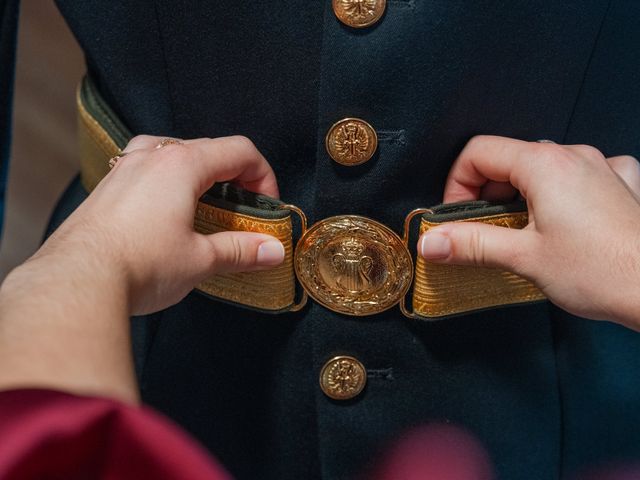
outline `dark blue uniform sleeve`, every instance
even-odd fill
[[[8,175],[11,129],[11,112],[15,66],[16,38],[18,14],[18,0],[0,0],[0,233],[3,224],[6,187]]]

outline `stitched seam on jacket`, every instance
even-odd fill
[[[576,97],[561,143],[565,144],[570,129],[573,122],[576,111],[581,99],[594,56],[599,42],[602,31],[610,11],[613,0],[609,0],[598,29],[586,66]]]
[[[560,376],[560,372],[557,352],[559,340],[559,331],[558,333],[560,319],[556,317],[557,308],[549,302],[547,306],[549,320],[552,340],[553,354],[554,364],[556,372],[556,383],[558,399],[559,415],[559,438],[558,467],[558,479],[566,478],[563,471],[563,464],[565,447],[564,438],[564,422],[565,418],[564,411],[565,406],[562,382]]]

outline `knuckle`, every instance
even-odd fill
[[[238,268],[244,265],[246,258],[240,241],[237,237],[233,236],[231,238],[231,248],[232,256],[231,263],[234,268]]]
[[[140,135],[135,135],[130,141],[129,143],[136,143],[147,142],[154,137],[144,134],[138,134]]]
[[[476,265],[483,266],[486,264],[486,260],[484,250],[484,239],[481,233],[478,228],[473,228],[470,232],[468,239],[467,249],[468,255],[468,260],[472,263]]]
[[[256,148],[254,144],[248,137],[241,135],[236,135],[229,138],[233,145],[240,150],[255,150]]]
[[[564,146],[556,144],[550,143],[532,143],[531,145],[534,150],[536,154],[540,159],[550,161],[555,161],[567,157],[568,153]]]
[[[626,155],[608,159],[610,168],[630,186],[636,192],[640,187],[640,165],[634,157]]]
[[[619,168],[631,172],[640,170],[640,165],[636,159],[633,156],[627,155],[610,158],[609,161],[611,165],[614,169]]]
[[[469,149],[473,149],[481,147],[488,142],[490,136],[484,135],[475,135],[468,141],[465,148]]]
[[[245,256],[239,240],[235,236],[221,237],[214,236],[216,241],[211,241],[208,249],[208,253],[213,270],[219,270],[223,271],[236,269],[241,266]]]
[[[574,151],[562,145],[541,143],[536,143],[533,147],[535,151],[537,165],[549,170],[553,169],[559,172],[565,172],[567,173],[584,162],[583,157],[579,157]]]
[[[581,144],[579,145],[575,145],[574,148],[578,154],[587,159],[592,160],[601,161],[605,159],[605,157],[602,152],[598,149],[592,146],[588,145]]]
[[[155,137],[150,135],[142,134],[141,135],[137,135],[132,138],[128,143],[125,149],[132,149],[143,148],[149,146],[158,139]]]
[[[474,156],[483,151],[487,149],[492,138],[491,136],[487,135],[475,135],[469,139],[465,145],[460,153],[460,157],[468,156]]]

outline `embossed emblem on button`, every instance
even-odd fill
[[[412,281],[413,264],[409,251],[397,234],[385,226],[373,220],[360,216],[346,215],[327,218],[317,223],[307,230],[298,242],[295,252],[294,264],[297,277],[304,289],[319,303],[336,312],[358,316],[375,314],[392,307],[405,295]]]
[[[378,142],[375,130],[366,122],[360,119],[354,118],[346,118],[336,123],[330,128],[325,140],[326,148],[331,158],[342,165],[353,166],[361,164],[369,160],[376,151]]]
[[[349,356],[337,356],[328,361],[321,370],[320,377],[320,385],[323,392],[329,397],[336,400],[348,400],[353,398],[360,394],[366,385],[367,376],[366,371],[361,362],[354,358]]]
[[[386,6],[386,0],[333,0],[333,5],[334,13],[341,22],[348,26],[356,28],[361,28],[370,26],[378,22],[384,13]]]

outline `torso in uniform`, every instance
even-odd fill
[[[414,208],[440,203],[447,171],[463,146],[475,134],[493,134],[523,139],[592,144],[607,154],[640,154],[640,31],[637,27],[640,5],[634,0],[387,0],[385,12],[367,28],[353,28],[338,19],[331,0],[292,0],[287,2],[134,0],[115,2],[57,0],[59,6],[86,53],[88,68],[103,96],[133,132],[189,138],[242,134],[250,137],[276,170],[282,198],[301,207],[314,222],[332,215],[352,213],[370,217],[399,232],[405,214]],[[548,304],[496,309],[430,323],[405,319],[396,308],[366,318],[345,316],[312,302],[301,312],[273,316],[216,302],[195,292],[173,308],[134,323],[136,361],[144,400],[180,423],[214,453],[238,479],[350,479],[398,435],[419,423],[448,422],[471,432],[487,448],[500,479],[554,479],[593,464],[637,458],[640,451],[640,391],[635,380],[640,369],[640,336],[617,326],[577,319]],[[377,133],[378,147],[372,158],[355,167],[333,161],[325,147],[325,135],[336,121],[349,117],[365,120]],[[349,401],[332,400],[324,394],[317,379],[324,364],[336,355],[350,355],[362,362],[369,376],[363,393]],[[80,185],[74,184],[58,210],[58,219],[83,197]],[[342,7],[367,8],[380,2],[343,0]]]

